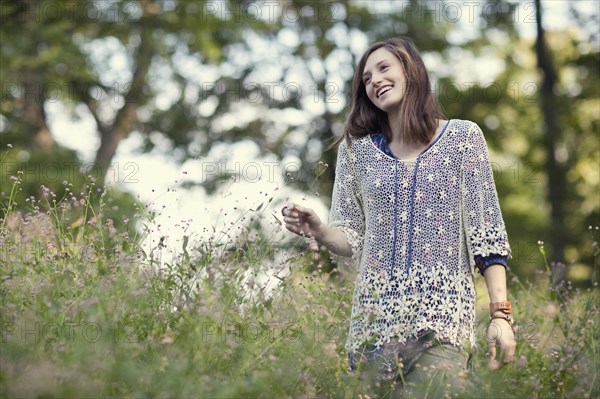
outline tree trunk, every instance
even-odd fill
[[[45,91],[42,83],[32,80],[26,79],[24,86],[23,105],[26,133],[31,139],[31,150],[35,152],[42,152],[47,153],[51,152],[54,146],[54,142],[47,124],[44,108],[45,99],[44,95]],[[24,75],[32,77],[36,74],[28,72]]]
[[[111,166],[111,162],[121,141],[127,137],[134,128],[138,120],[137,113],[139,106],[143,104],[147,96],[143,93],[146,79],[155,51],[152,34],[154,16],[157,12],[156,5],[152,2],[148,0],[141,2],[144,14],[140,22],[140,42],[135,59],[137,63],[128,92],[124,96],[126,104],[118,111],[113,123],[107,127],[102,125],[96,113],[95,104],[88,102],[88,107],[94,116],[98,125],[98,130],[100,134],[101,142],[96,154],[95,165],[97,169],[98,182],[104,184],[108,170]]]
[[[552,258],[555,262],[552,269],[552,281],[555,288],[561,285],[565,278],[564,254],[565,242],[567,238],[565,234],[564,213],[564,207],[566,187],[566,178],[564,169],[557,161],[555,155],[556,145],[560,137],[560,129],[557,114],[559,109],[554,91],[556,83],[556,74],[550,52],[546,45],[544,28],[542,22],[542,13],[540,0],[536,0],[536,10],[537,36],[535,46],[538,67],[542,75],[540,95],[541,99],[541,108],[544,124],[544,145],[546,152],[546,169],[548,177],[548,200],[551,206],[550,243]]]

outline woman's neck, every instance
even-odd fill
[[[401,144],[408,144],[408,142],[405,142],[405,138],[402,131],[401,117],[399,111],[395,112],[390,112],[386,115],[388,115],[388,122],[391,132],[391,142],[395,142]]]

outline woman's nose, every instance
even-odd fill
[[[382,79],[380,75],[374,75],[371,77],[372,85],[375,87],[379,86],[381,83]]]

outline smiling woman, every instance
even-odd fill
[[[440,110],[432,93],[430,79],[422,59],[415,46],[406,39],[398,38],[375,44],[366,51],[356,68],[353,85],[353,105],[346,126],[344,135],[347,142],[350,137],[362,137],[377,132],[383,134],[389,144],[397,150],[408,149],[408,155],[420,152],[441,130],[445,124],[444,116]],[[372,126],[372,131],[364,128]]]
[[[335,254],[353,257],[359,264],[347,344],[350,368],[388,392],[403,396],[408,390],[417,397],[445,396],[448,384],[456,383],[469,368],[471,353],[474,348],[475,300],[474,267],[485,277],[490,298],[490,324],[488,331],[490,369],[497,369],[496,344],[500,345],[503,363],[509,363],[514,359],[515,343],[511,318],[512,308],[507,300],[505,270],[510,249],[496,191],[484,136],[478,125],[470,121],[456,119],[446,120],[432,94],[428,74],[420,55],[410,39],[397,38],[374,44],[365,52],[358,64],[354,75],[352,107],[339,147],[329,223],[324,225],[311,209],[289,203],[283,211],[286,228],[295,233],[313,238]]]

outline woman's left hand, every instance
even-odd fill
[[[493,371],[498,369],[509,363],[514,362],[515,357],[516,341],[514,333],[512,328],[508,321],[501,319],[493,319],[490,323],[487,330],[488,352],[489,357],[488,368]],[[497,352],[496,348],[497,344],[500,348],[500,354],[499,359],[496,359]]]

